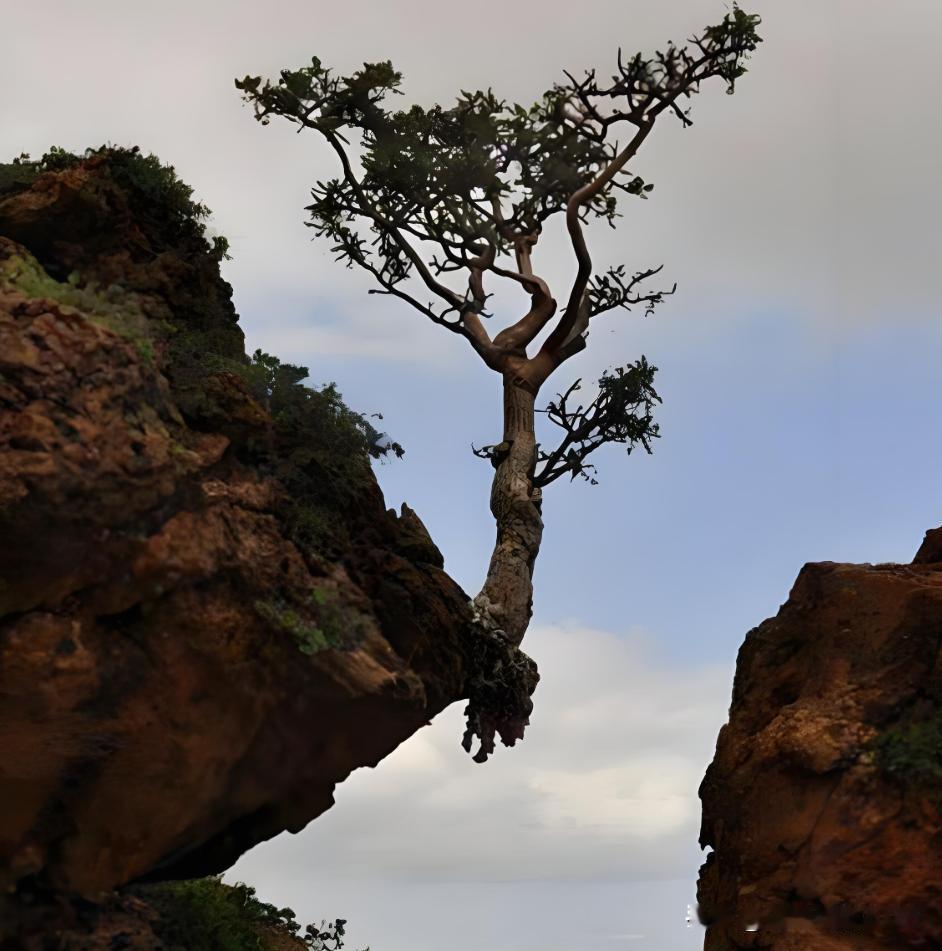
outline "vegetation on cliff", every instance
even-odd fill
[[[921,719],[907,718],[906,722],[897,724],[883,731],[875,738],[872,745],[877,765],[888,773],[911,785],[934,789],[937,796],[942,803],[942,708],[937,700],[929,715]]]
[[[56,149],[34,163],[26,157],[0,168],[0,536],[0,715],[6,727],[0,757],[9,767],[0,778],[0,941],[37,949],[52,922],[72,930],[74,948],[97,949],[102,926],[135,917],[114,890],[135,882],[188,880],[225,870],[248,848],[287,829],[296,831],[333,804],[333,790],[354,768],[375,764],[469,688],[468,597],[443,571],[443,559],[414,511],[387,512],[370,462],[402,449],[344,404],[335,386],[305,387],[306,370],[261,352],[247,356],[228,284],[220,276],[221,247],[205,233],[206,210],[167,167],[133,149],[105,149],[74,157]],[[213,885],[165,886],[179,898]],[[317,940],[336,941],[328,928]],[[22,752],[43,749],[41,760]]]
[[[223,302],[215,294],[202,299],[191,293],[184,302],[187,321],[156,307],[151,295],[128,287],[127,282],[96,273],[95,248],[85,247],[77,266],[57,281],[58,261],[48,271],[33,256],[9,254],[0,264],[0,286],[75,308],[130,341],[147,362],[156,361],[169,380],[176,401],[188,422],[202,429],[219,429],[234,438],[236,450],[280,480],[288,490],[284,513],[295,541],[321,554],[334,555],[349,542],[343,516],[369,477],[369,460],[404,454],[401,446],[380,433],[367,417],[348,408],[334,382],[318,387],[303,384],[310,372],[257,349],[251,357],[242,352],[241,333],[221,333]],[[44,173],[91,167],[113,184],[124,206],[119,211],[131,224],[129,237],[147,257],[185,253],[210,269],[229,252],[226,239],[206,233],[211,209],[194,199],[192,188],[179,179],[174,168],[136,148],[99,147],[78,155],[54,146],[36,161],[25,154],[0,167],[0,199],[33,186]]]
[[[321,951],[340,951],[344,946],[346,920],[338,919],[331,924],[308,924],[302,928],[293,909],[275,906],[259,899],[254,888],[241,882],[231,886],[223,883],[220,875],[200,879],[154,884],[131,889],[130,893],[144,900],[156,914],[151,926],[154,933],[168,951],[289,951],[293,948]]]
[[[149,237],[158,239],[157,249],[171,249],[185,243],[203,241],[216,259],[228,258],[228,240],[223,236],[207,236],[207,225],[212,212],[206,205],[193,199],[193,188],[179,179],[173,166],[162,163],[156,155],[142,153],[138,147],[125,148],[105,145],[78,155],[55,145],[35,161],[26,152],[0,167],[0,196],[29,187],[45,172],[67,170],[97,156],[107,158],[108,174],[127,196],[129,207],[136,221],[146,229]]]

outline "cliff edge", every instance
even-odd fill
[[[700,872],[700,912],[708,927],[705,951],[758,948],[780,951],[881,951],[942,947],[942,529],[930,530],[912,565],[806,564],[779,613],[749,633],[739,653],[729,720],[720,732],[716,754],[700,789],[704,807],[700,845],[713,848]]]
[[[134,150],[104,149],[79,159],[54,150],[40,162],[0,166],[0,802],[0,938],[43,926],[37,908],[51,895],[95,900],[125,883],[199,876],[222,871],[248,848],[285,830],[298,831],[332,804],[333,787],[357,767],[375,764],[448,704],[468,694],[470,643],[468,597],[443,571],[443,559],[414,511],[387,512],[369,460],[385,451],[368,422],[345,407],[331,386],[314,391],[299,384],[306,372],[261,353],[247,358],[228,286],[218,274],[225,243],[207,240],[201,220],[207,212],[168,168]]]

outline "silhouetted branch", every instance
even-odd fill
[[[557,88],[560,94],[569,96],[565,103],[584,118],[575,128],[600,128],[604,134],[615,123],[627,121],[638,129],[626,146],[615,154],[594,177],[572,193],[566,204],[566,222],[578,267],[561,319],[541,348],[548,361],[556,365],[581,347],[570,346],[578,332],[575,326],[584,319],[583,298],[588,289],[592,266],[582,227],[586,210],[602,202],[605,207],[604,215],[611,221],[615,214],[615,202],[610,190],[616,177],[634,156],[651,130],[657,117],[666,109],[670,109],[688,126],[690,117],[677,106],[677,98],[696,94],[705,78],[720,77],[726,81],[728,93],[733,91],[736,79],[746,71],[744,61],[761,40],[755,31],[760,19],[735,7],[718,26],[708,28],[690,41],[700,56],[672,45],[649,60],[638,54],[626,65],[619,54],[618,73],[609,87],[599,87],[592,72],[583,82]],[[599,105],[604,100],[613,100],[609,115],[602,116]],[[631,190],[631,186],[619,186],[624,190]]]
[[[663,269],[663,265],[635,273],[631,278],[626,278],[626,268],[622,265],[610,269],[604,274],[592,278],[587,289],[590,318],[616,308],[629,309],[640,304],[645,305],[645,314],[650,315],[658,304],[662,303],[664,297],[675,293],[677,285],[673,285],[671,289],[642,293],[638,293],[639,286]]]
[[[316,58],[299,70],[283,70],[275,83],[248,76],[236,83],[262,124],[277,115],[324,136],[340,160],[342,175],[312,189],[311,225],[347,264],[363,267],[378,281],[382,292],[399,297],[436,322],[466,337],[491,366],[504,372],[509,354],[515,359],[558,312],[546,281],[534,277],[530,254],[543,227],[550,217],[564,211],[579,270],[560,317],[526,376],[535,387],[565,358],[580,349],[586,320],[598,311],[599,284],[590,289],[592,265],[581,227],[592,216],[615,222],[618,195],[646,197],[652,186],[625,170],[661,113],[670,109],[687,125],[690,119],[677,102],[696,93],[706,78],[721,77],[731,91],[756,43],[758,18],[734,8],[719,25],[705,29],[681,49],[672,45],[650,56],[618,57],[616,74],[601,84],[594,69],[578,80],[570,72],[529,108],[497,98],[491,90],[461,93],[452,108],[415,106],[396,113],[385,102],[398,91],[402,76],[388,62],[368,63],[348,77],[336,75]],[[488,297],[483,287],[489,271],[515,281],[530,298],[530,311],[491,340],[481,321]],[[403,287],[412,278],[419,279],[443,307],[423,304]],[[635,127],[631,139],[623,146],[609,140],[612,129],[625,123]],[[447,285],[441,278],[464,271],[467,276],[465,293]],[[361,173],[355,172],[350,150],[351,134],[359,137]],[[643,301],[626,293],[618,307]],[[369,242],[356,230],[360,225],[374,232]],[[514,266],[503,266],[505,255],[515,256]],[[437,250],[430,258],[425,253],[428,243]]]
[[[566,435],[553,452],[539,451],[533,487],[541,489],[567,472],[573,480],[577,475],[595,485],[595,467],[585,461],[597,448],[608,443],[626,444],[628,453],[639,444],[650,454],[650,441],[659,436],[659,427],[653,420],[653,406],[661,400],[651,384],[657,368],[650,366],[644,357],[634,364],[603,375],[599,382],[598,393],[588,405],[572,406],[574,396],[582,387],[578,379],[543,410],[549,420],[561,428]]]

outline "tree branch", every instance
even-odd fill
[[[310,210],[319,234],[332,238],[339,257],[367,267],[384,293],[394,294],[439,323],[467,337],[491,367],[511,368],[535,390],[562,361],[582,349],[590,317],[615,306],[655,305],[666,292],[647,294],[621,286],[615,277],[591,280],[592,264],[582,227],[593,215],[614,222],[619,192],[644,197],[651,187],[636,176],[626,183],[619,180],[661,113],[672,110],[685,125],[691,122],[677,101],[697,93],[704,78],[723,77],[729,92],[745,69],[744,61],[759,42],[758,19],[734,6],[721,22],[693,37],[689,46],[624,60],[619,50],[616,74],[603,86],[591,70],[579,81],[570,73],[529,108],[498,99],[492,91],[462,92],[453,106],[413,107],[394,113],[382,102],[389,93],[396,94],[402,78],[390,62],[368,63],[348,77],[337,77],[316,58],[297,70],[282,70],[276,83],[249,76],[235,82],[264,125],[275,115],[322,134],[340,159],[343,178],[318,184]],[[532,272],[531,250],[546,220],[562,210],[578,269],[560,317],[546,282]],[[531,296],[530,311],[491,340],[482,321],[488,297],[484,285],[488,271],[515,281]],[[446,307],[424,306],[399,286],[413,275]],[[360,132],[362,172],[354,173],[344,132]],[[623,122],[635,127],[626,147],[607,141],[610,130]],[[440,277],[467,268],[467,292],[457,293]],[[558,318],[537,355],[529,360],[525,349],[554,319]],[[372,250],[351,226],[359,219],[378,235]],[[513,249],[517,268],[499,268],[498,257]],[[424,257],[424,242],[434,243],[442,259]],[[506,195],[511,210],[506,218],[500,204]]]
[[[541,489],[568,472],[573,480],[577,475],[595,484],[595,467],[585,461],[597,448],[608,443],[626,444],[629,454],[638,444],[651,453],[650,441],[659,436],[659,427],[653,420],[653,408],[660,399],[653,387],[653,377],[656,371],[643,357],[634,364],[605,374],[600,380],[598,393],[588,406],[570,407],[569,401],[582,385],[578,379],[543,410],[549,420],[564,430],[565,436],[553,452],[539,451],[538,468],[534,475],[533,486]]]
[[[463,299],[449,288],[436,281],[419,255],[412,246],[403,236],[395,224],[384,217],[370,202],[353,172],[348,156],[337,138],[336,134],[319,129],[333,148],[340,159],[345,179],[355,192],[360,202],[360,207],[364,215],[370,218],[393,238],[400,249],[409,259],[428,288],[455,308],[459,310]]]
[[[588,318],[592,318],[613,309],[620,308],[628,309],[639,304],[645,304],[645,315],[650,315],[658,304],[662,303],[664,297],[672,295],[676,290],[676,283],[668,290],[655,291],[644,294],[636,293],[636,288],[646,280],[662,271],[663,265],[635,273],[629,280],[625,278],[625,267],[621,265],[610,269],[606,274],[594,277],[587,288],[586,297],[588,301]]]
[[[614,177],[636,153],[651,130],[653,123],[648,121],[640,127],[630,142],[606,168],[591,182],[576,191],[568,201],[566,211],[566,225],[577,261],[578,268],[562,318],[544,343],[540,351],[553,356],[570,340],[574,329],[579,321],[583,296],[587,288],[592,269],[592,262],[585,239],[580,218],[581,208],[593,199]]]
[[[494,339],[495,345],[510,350],[524,350],[535,338],[546,325],[555,313],[557,305],[546,282],[538,276],[534,275],[531,267],[528,274],[515,272],[493,265],[491,269],[494,273],[519,283],[531,296],[531,308],[525,315],[512,325],[499,332]]]

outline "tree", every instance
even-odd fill
[[[758,42],[759,18],[734,7],[719,24],[651,56],[618,57],[616,74],[602,83],[593,69],[579,79],[568,73],[531,107],[504,102],[491,91],[461,92],[454,106],[390,111],[386,97],[399,92],[401,76],[389,62],[366,64],[351,76],[337,76],[315,57],[306,68],[282,71],[277,82],[249,76],[235,82],[263,125],[275,115],[322,136],[338,158],[340,175],[313,187],[309,226],[331,242],[338,259],[368,272],[377,286],[369,292],[396,296],[435,324],[465,338],[478,357],[502,378],[503,430],[500,442],[476,451],[495,466],[490,503],[498,532],[483,588],[473,600],[475,622],[489,644],[513,648],[521,642],[532,614],[532,575],[542,536],[542,489],[564,475],[594,480],[588,458],[601,444],[616,443],[648,451],[659,430],[652,413],[659,398],[653,386],[654,368],[643,358],[603,376],[589,404],[573,406],[578,379],[543,411],[562,431],[560,443],[549,452],[535,441],[535,399],[548,378],[585,347],[590,322],[610,310],[638,307],[649,313],[674,289],[649,289],[661,266],[629,272],[623,264],[595,274],[583,227],[594,217],[614,225],[621,196],[647,197],[653,186],[626,168],[663,114],[691,125],[687,101],[715,76],[732,92]],[[560,311],[548,280],[535,269],[534,258],[542,231],[557,214],[563,216],[578,270]],[[481,737],[480,760],[493,748],[495,730],[508,745],[523,733],[528,706],[488,713],[472,700],[466,749],[475,733]],[[529,299],[529,307],[495,334],[488,329],[489,284],[506,280]],[[505,649],[496,666],[512,664],[513,652]]]

